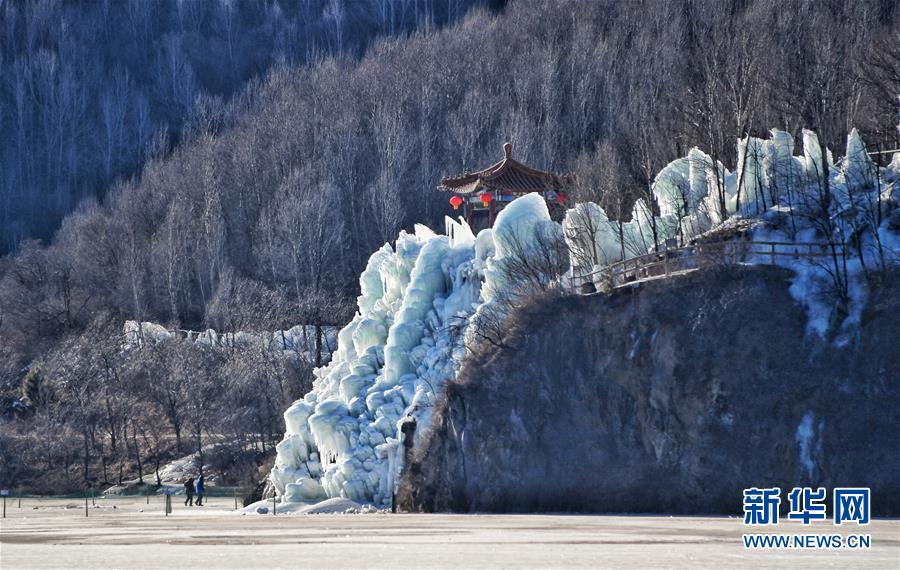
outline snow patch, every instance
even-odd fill
[[[822,433],[824,429],[824,420],[820,420],[817,427],[815,420],[815,414],[811,411],[807,411],[802,418],[797,428],[795,435],[795,439],[799,447],[799,461],[806,474],[807,478],[812,479],[814,475],[816,467],[814,456],[821,456],[822,450]]]
[[[287,503],[274,503],[271,499],[258,501],[239,510],[240,514],[250,514],[271,515],[273,508],[276,515],[288,514],[297,515],[338,514],[351,514],[371,512],[377,512],[354,501],[344,498],[330,498],[318,502],[306,503],[299,502]]]
[[[148,342],[156,344],[182,339],[197,345],[202,345],[211,348],[248,347],[263,347],[275,353],[302,353],[310,356],[315,354],[316,327],[312,325],[297,325],[289,329],[270,332],[253,332],[241,331],[225,333],[210,329],[203,331],[196,331],[169,329],[157,323],[126,320],[123,326],[123,350],[131,350],[137,348]],[[336,344],[337,327],[321,326],[322,338],[322,353],[327,356]]]

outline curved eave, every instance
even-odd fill
[[[557,191],[567,185],[567,178],[548,172],[538,170],[527,166],[510,158],[506,158],[487,168],[477,172],[455,177],[448,177],[443,179],[437,189],[443,192],[452,192],[459,195],[470,195],[483,189],[487,189],[522,194],[536,192]]]

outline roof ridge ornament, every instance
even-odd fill
[[[512,157],[512,145],[510,142],[506,142],[503,146],[504,156],[505,160],[510,160]]]

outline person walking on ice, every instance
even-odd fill
[[[197,498],[196,503],[197,506],[202,506],[202,502],[204,491],[204,477],[201,472],[196,482],[195,489]]]
[[[194,480],[191,476],[184,484],[185,491],[186,497],[185,502],[185,506],[193,506],[194,486]]]

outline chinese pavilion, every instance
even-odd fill
[[[508,203],[522,195],[534,192],[540,193],[546,199],[552,215],[556,210],[561,210],[567,199],[567,189],[572,183],[572,177],[534,169],[517,161],[512,158],[512,145],[508,143],[503,145],[504,159],[480,171],[442,179],[438,191],[453,193],[450,203],[456,211],[462,205],[465,219],[474,230],[492,226],[497,213]]]

